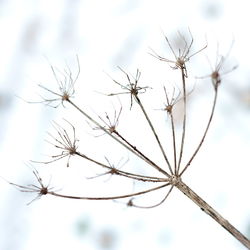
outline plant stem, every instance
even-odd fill
[[[67,195],[61,194],[51,191],[47,192],[47,194],[48,194],[59,197],[64,198],[72,199],[85,200],[114,200],[121,199],[138,196],[143,195],[143,194],[155,191],[170,185],[171,184],[168,183],[155,187],[145,190],[129,194],[114,196],[110,196],[104,197],[106,196],[97,197],[79,196],[71,195]]]
[[[183,119],[183,121],[182,136],[181,143],[179,159],[177,167],[177,173],[179,173],[181,162],[183,154],[184,146],[185,137],[186,129],[186,97],[186,84],[185,79],[186,75],[185,72],[185,68],[181,68],[182,81],[183,91],[183,100],[184,104]]]
[[[147,182],[145,181],[152,182],[165,182],[168,180],[165,178],[154,177],[142,175],[136,174],[129,172],[123,171],[107,165],[93,159],[87,156],[86,155],[79,152],[76,152],[75,155],[77,155],[104,168],[109,169],[110,171],[114,171],[114,174],[122,176],[129,178],[133,178],[131,179]]]
[[[126,143],[128,143],[126,140],[124,144],[124,140],[120,140],[111,133],[106,128],[101,125],[94,119],[89,115],[82,109],[69,99],[68,102],[89,120],[99,128],[112,138],[119,143],[124,147],[134,154],[140,158],[144,161],[152,166],[165,175],[169,177],[170,177],[170,174],[169,174],[158,166],[152,161],[150,160],[132,146],[132,148],[130,144],[127,145]]]
[[[176,142],[175,129],[174,120],[172,112],[170,113],[171,125],[172,135],[173,141],[173,145],[174,161],[174,170],[176,176],[178,174],[177,165],[176,147]]]
[[[134,96],[136,101],[140,107],[150,127],[158,144],[158,146],[159,146],[163,156],[168,166],[169,170],[171,174],[172,175],[173,175],[173,171],[171,167],[171,165],[164,150],[159,138],[159,137],[156,132],[151,121],[138,96],[136,95]],[[168,174],[167,176],[169,176]]]
[[[239,231],[228,221],[224,218],[216,211],[209,205],[199,196],[184,183],[179,179],[175,184],[176,187],[189,198],[197,205],[201,208],[202,212],[203,211],[211,217],[225,229],[231,234],[246,247],[250,250],[250,240],[248,239]]]
[[[136,147],[134,146],[126,139],[117,131],[115,129],[114,134],[115,134],[123,141],[128,145],[135,151],[144,158],[147,163],[148,163],[160,172],[169,177],[171,176],[166,172],[166,171],[161,168],[155,163],[144,154]]]
[[[201,147],[204,141],[210,126],[212,119],[214,115],[215,108],[218,95],[218,90],[215,90],[214,98],[213,103],[213,104],[210,115],[205,131],[202,137],[200,142],[197,147],[190,159],[183,169],[179,175],[179,176],[183,176],[182,175],[190,165],[194,158],[197,154]]]

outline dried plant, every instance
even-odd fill
[[[22,185],[20,185],[10,182],[6,180],[9,184],[14,186],[20,190],[22,192],[32,193],[36,193],[38,195],[28,203],[26,204],[28,205],[32,203],[34,201],[40,198],[44,195],[46,195],[54,189],[51,187],[49,187],[50,183],[48,185],[44,185],[43,181],[38,172],[36,169],[33,169],[32,171],[35,177],[37,182],[38,182],[38,185],[30,184],[26,186]]]
[[[191,40],[189,43],[180,33],[178,33],[184,44],[184,48],[179,48],[177,53],[173,48],[167,36],[164,37],[174,57],[172,61],[153,52],[152,55],[159,60],[170,64],[171,68],[180,72],[182,89],[177,92],[175,88],[170,95],[164,86],[163,93],[165,95],[166,103],[162,109],[169,116],[172,139],[172,150],[173,154],[171,159],[169,154],[170,150],[163,146],[162,141],[147,111],[141,98],[141,95],[151,88],[148,86],[144,86],[139,83],[141,72],[137,69],[134,77],[127,73],[123,69],[119,68],[125,76],[125,82],[122,83],[112,78],[113,82],[122,90],[106,95],[111,96],[128,94],[130,99],[130,111],[136,102],[155,140],[156,144],[162,156],[163,164],[156,163],[151,157],[151,155],[147,155],[133,143],[119,130],[118,125],[121,120],[122,107],[111,116],[106,112],[104,118],[98,115],[97,119],[93,116],[87,113],[84,108],[79,107],[72,99],[75,92],[75,84],[80,72],[79,61],[77,57],[78,71],[74,77],[68,66],[65,71],[60,71],[52,66],[52,71],[59,87],[57,92],[40,85],[41,88],[51,94],[51,98],[43,97],[42,102],[48,105],[55,107],[66,102],[79,112],[88,122],[94,130],[99,130],[104,134],[110,137],[135,156],[142,160],[146,168],[150,167],[157,171],[158,175],[149,175],[136,172],[136,169],[130,170],[123,170],[113,163],[105,156],[106,162],[102,162],[82,152],[77,148],[81,141],[76,140],[77,131],[74,126],[69,122],[65,123],[71,128],[69,130],[57,123],[53,125],[56,130],[56,135],[49,134],[52,140],[48,142],[53,145],[59,152],[56,156],[55,154],[50,161],[42,162],[47,164],[60,160],[64,158],[68,158],[66,166],[68,167],[71,156],[79,157],[90,163],[96,165],[105,170],[100,174],[88,178],[91,179],[105,175],[116,176],[130,179],[136,182],[143,182],[148,185],[145,189],[136,192],[118,195],[104,196],[84,196],[66,195],[55,191],[48,186],[44,185],[37,171],[32,171],[40,185],[30,185],[26,186],[10,183],[25,192],[36,192],[39,199],[42,195],[50,195],[64,198],[86,200],[110,200],[127,199],[127,206],[142,208],[152,208],[160,205],[167,199],[174,188],[178,189],[229,232],[238,240],[250,250],[250,241],[240,232],[225,219],[182,181],[182,177],[193,161],[200,149],[206,137],[213,117],[218,96],[219,87],[222,81],[222,76],[232,71],[235,67],[228,71],[222,71],[223,65],[229,55],[229,51],[225,57],[219,56],[218,51],[215,67],[211,67],[212,72],[205,76],[198,78],[200,79],[210,77],[214,95],[211,110],[203,133],[197,146],[187,162],[183,163],[183,154],[186,143],[187,100],[186,81],[188,77],[188,70],[186,65],[192,57],[203,51],[207,46],[207,44],[197,51],[192,53],[192,47],[194,41],[190,31]],[[161,189],[165,189],[165,195],[160,201],[148,206],[138,205],[135,198]],[[183,116],[180,136],[180,140],[177,144],[177,131],[174,118],[175,112],[174,106],[180,101],[183,103]],[[128,162],[124,162],[121,168],[126,168]]]

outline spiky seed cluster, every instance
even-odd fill
[[[69,102],[72,97],[74,96],[75,92],[75,84],[78,79],[80,72],[80,66],[79,59],[77,56],[77,67],[78,67],[75,77],[73,74],[70,68],[66,64],[66,68],[62,71],[52,66],[51,67],[52,72],[57,84],[58,90],[59,91],[54,91],[40,84],[39,83],[39,87],[43,89],[54,96],[56,96],[53,98],[46,98],[42,96],[40,97],[44,100],[40,101],[40,102],[44,103],[49,106],[56,108],[61,104],[64,106],[64,102]]]
[[[50,133],[48,133],[49,135],[53,140],[54,141],[46,141],[51,144],[56,148],[59,149],[61,153],[57,155],[53,155],[51,161],[43,162],[44,163],[51,163],[55,161],[57,161],[63,158],[68,157],[67,163],[67,167],[69,167],[69,161],[71,157],[77,153],[77,148],[78,148],[77,144],[78,140],[76,138],[75,128],[70,122],[65,120],[70,126],[72,130],[72,139],[71,137],[65,128],[64,128],[54,121],[53,126],[56,131],[58,137],[56,137]]]
[[[183,49],[179,49],[177,54],[173,48],[167,36],[165,36],[165,39],[171,51],[174,56],[175,60],[168,59],[159,55],[153,49],[151,55],[162,61],[169,63],[171,68],[174,69],[180,69],[185,77],[188,77],[187,72],[186,64],[190,59],[191,58],[199,53],[204,50],[207,46],[207,44],[203,47],[197,51],[193,53],[190,53],[194,40],[192,34],[190,30],[189,31],[191,38],[191,40],[189,44],[188,43],[184,36],[179,32],[178,33],[181,39],[184,43],[184,45]]]
[[[112,93],[108,94],[108,96],[111,96],[125,94],[130,94],[130,103],[131,101],[130,109],[132,108],[133,102],[133,97],[137,102],[138,98],[138,94],[141,94],[147,92],[145,91],[151,87],[147,86],[143,87],[138,86],[138,84],[141,74],[141,72],[137,69],[135,77],[131,77],[134,79],[132,80],[128,73],[125,72],[122,68],[118,67],[125,75],[127,79],[128,83],[129,84],[122,84],[117,81],[113,79],[112,80],[118,85],[119,85],[124,92]]]

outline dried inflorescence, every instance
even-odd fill
[[[106,111],[105,113],[105,117],[103,118],[100,116],[98,116],[100,120],[104,123],[104,128],[112,134],[113,133],[117,133],[117,127],[119,123],[119,121],[121,114],[122,110],[122,106],[121,106],[118,112],[115,109],[114,111],[113,120],[111,117]],[[100,130],[100,128],[99,127],[95,127],[92,129],[96,130]]]
[[[190,53],[194,40],[192,34],[190,30],[189,31],[189,35],[190,33],[191,40],[189,44],[188,43],[184,36],[179,32],[178,33],[181,39],[184,43],[184,47],[181,49],[180,47],[178,50],[178,54],[176,53],[171,44],[167,36],[165,36],[165,39],[169,47],[175,58],[175,60],[168,59],[159,55],[153,49],[151,55],[162,61],[166,62],[170,64],[172,69],[180,69],[183,73],[183,74],[186,78],[188,77],[187,72],[186,64],[192,57],[196,55],[202,51],[206,48],[207,48],[207,44],[196,52]]]
[[[182,164],[182,159],[185,145],[186,121],[186,106],[187,98],[186,87],[187,69],[186,64],[192,57],[205,49],[207,44],[199,50],[192,53],[193,37],[189,30],[191,41],[188,43],[184,36],[179,33],[178,34],[184,44],[183,47],[178,49],[178,53],[176,53],[167,37],[165,39],[176,60],[170,60],[164,57],[160,56],[154,52],[153,56],[164,62],[168,62],[173,69],[179,69],[182,81],[182,91],[176,92],[176,88],[173,88],[172,96],[168,93],[164,85],[163,89],[166,100],[164,109],[170,117],[172,136],[173,163],[170,161],[169,150],[164,147],[152,121],[147,112],[139,95],[146,92],[151,87],[147,86],[142,87],[138,84],[142,73],[137,69],[135,76],[131,76],[121,68],[119,68],[126,78],[127,83],[125,84],[113,79],[114,83],[120,87],[122,91],[108,94],[108,96],[113,96],[126,94],[130,94],[130,109],[132,108],[134,99],[141,110],[156,141],[156,145],[162,154],[166,166],[157,164],[151,157],[146,155],[133,143],[127,139],[125,135],[118,129],[118,124],[121,117],[122,105],[118,111],[115,110],[112,118],[106,111],[104,117],[98,116],[100,122],[94,118],[72,101],[72,98],[75,93],[75,84],[79,76],[80,70],[79,61],[77,57],[78,70],[75,77],[68,65],[65,70],[61,71],[56,68],[52,67],[51,68],[60,92],[52,91],[46,87],[39,85],[44,89],[56,97],[53,98],[44,98],[43,102],[48,105],[56,107],[61,103],[63,106],[65,101],[70,104],[83,115],[94,130],[99,130],[108,135],[124,147],[131,153],[138,157],[151,167],[158,171],[161,176],[149,176],[134,172],[121,170],[113,164],[105,157],[107,163],[100,162],[78,150],[78,139],[76,139],[76,132],[75,128],[70,122],[66,121],[70,128],[71,132],[67,129],[55,122],[53,124],[56,134],[49,133],[51,140],[47,141],[60,151],[59,153],[51,156],[52,160],[41,163],[49,164],[67,157],[67,168],[69,165],[70,158],[75,155],[107,170],[103,173],[89,179],[100,176],[107,175],[114,175],[132,179],[136,181],[148,182],[166,184],[162,185],[170,188],[165,197],[159,203],[148,207],[153,207],[162,204],[169,195],[175,183],[172,181],[173,177],[181,177],[191,163],[201,147],[205,138],[213,116],[217,97],[218,86],[221,81],[221,73],[219,72],[224,62],[224,57],[220,57],[210,76],[215,90],[215,94],[211,113],[203,136],[195,151],[186,164]],[[181,138],[180,144],[177,143],[176,128],[174,121],[174,107],[181,99],[184,107]],[[154,189],[147,189],[138,193],[142,194],[158,190],[158,186]],[[131,194],[118,196],[116,198],[127,197],[135,197]],[[127,161],[122,166],[126,167]],[[133,205],[139,207],[141,205]],[[44,188],[44,195],[46,191]]]
[[[53,189],[52,187],[49,187],[49,184],[44,186],[43,181],[38,172],[36,169],[32,169],[34,170],[32,171],[38,183],[38,185],[30,184],[26,186],[22,185],[19,185],[8,181],[8,183],[14,186],[20,190],[22,192],[35,193],[38,195],[28,203],[26,204],[28,205],[32,203],[34,201],[40,198],[41,198],[41,196],[49,194]]]
[[[132,76],[133,80],[131,78],[128,73],[123,70],[123,69],[119,67],[119,68],[126,76],[128,83],[129,84],[122,84],[117,81],[113,79],[114,82],[121,87],[122,90],[124,90],[124,92],[112,93],[108,94],[108,96],[112,96],[124,94],[130,94],[130,103],[131,101],[130,109],[132,108],[133,102],[133,97],[137,102],[138,100],[138,94],[145,93],[148,88],[150,88],[149,86],[145,86],[145,87],[138,86],[138,84],[141,74],[141,72],[137,69],[135,77]]]
[[[172,114],[174,105],[179,101],[180,101],[179,96],[180,98],[180,92],[179,90],[177,94],[176,95],[176,90],[174,87],[173,90],[171,97],[169,97],[169,94],[168,94],[165,86],[163,87],[167,103],[166,101],[166,104],[163,106],[165,106],[163,110],[167,112],[170,116]]]
[[[231,68],[227,70],[223,70],[223,67],[230,54],[233,44],[234,41],[233,41],[226,55],[224,56],[219,54],[219,45],[217,45],[216,61],[213,67],[209,59],[208,61],[210,66],[211,73],[207,75],[201,77],[197,77],[197,79],[199,79],[210,78],[216,92],[222,80],[222,76],[227,74],[231,72],[237,68],[237,65],[236,65]]]
[[[51,66],[51,70],[56,81],[58,89],[58,91],[54,91],[40,84],[39,83],[39,87],[43,89],[52,95],[53,97],[49,98],[41,96],[42,100],[43,101],[38,101],[38,103],[44,103],[49,106],[56,108],[61,104],[64,106],[64,102],[68,101],[74,96],[75,92],[75,84],[77,81],[80,74],[80,64],[78,56],[76,57],[77,61],[77,71],[75,75],[72,72],[68,65],[66,65],[66,68],[62,71],[55,67]]]
[[[71,133],[62,126],[57,123],[53,123],[57,135],[49,134],[52,139],[49,143],[59,150],[58,154],[51,156],[52,160],[44,162],[43,163],[49,164],[67,157],[67,162],[66,166],[69,166],[70,159],[74,154],[107,170],[103,173],[96,176],[101,176],[109,174],[133,179],[136,181],[159,183],[165,182],[163,186],[171,187],[164,198],[157,205],[161,204],[169,195],[172,189],[176,184],[172,181],[173,177],[180,178],[189,166],[200,149],[207,134],[214,112],[217,96],[218,86],[221,81],[221,73],[220,71],[225,59],[224,57],[220,57],[216,63],[215,67],[210,75],[215,91],[212,109],[205,131],[195,151],[186,164],[182,164],[182,159],[185,145],[186,123],[186,104],[187,100],[186,85],[186,78],[188,77],[186,64],[192,57],[205,49],[206,45],[197,51],[192,53],[193,37],[190,31],[189,32],[191,39],[189,43],[183,35],[179,32],[178,34],[184,44],[183,47],[178,49],[178,53],[176,53],[167,37],[165,39],[175,59],[171,60],[161,56],[153,52],[153,56],[162,61],[169,63],[172,68],[180,70],[182,82],[182,91],[177,91],[174,87],[172,95],[167,94],[166,86],[163,88],[166,100],[164,109],[170,117],[172,135],[173,157],[174,161],[170,162],[169,150],[164,147],[152,121],[147,112],[139,95],[146,92],[151,87],[147,86],[142,87],[138,84],[142,73],[137,69],[135,76],[131,76],[121,68],[119,68],[126,77],[127,84],[125,84],[113,79],[114,83],[120,87],[122,91],[108,94],[108,96],[113,96],[126,94],[130,94],[130,110],[133,105],[133,99],[137,103],[148,124],[151,131],[156,140],[156,144],[163,156],[166,166],[157,164],[151,157],[146,155],[133,143],[127,139],[125,135],[121,133],[118,128],[118,124],[121,116],[122,105],[119,110],[114,112],[113,119],[106,111],[104,117],[98,116],[100,123],[71,100],[75,92],[75,84],[79,76],[80,70],[79,61],[77,57],[78,70],[75,77],[68,65],[65,70],[61,71],[51,66],[52,71],[57,83],[59,91],[55,92],[46,87],[39,85],[44,89],[54,96],[53,98],[43,98],[43,102],[48,105],[56,107],[60,104],[64,105],[64,102],[68,102],[86,118],[94,130],[99,130],[108,135],[148,165],[158,171],[161,177],[144,175],[134,172],[120,170],[105,157],[107,164],[96,160],[92,157],[86,155],[78,150],[78,141],[76,138],[76,131],[74,126],[69,122],[67,122],[71,129]],[[184,109],[180,144],[177,143],[176,130],[174,120],[174,105],[181,100],[183,101]],[[158,187],[151,189],[147,189],[138,193],[142,194],[158,190]],[[135,197],[131,194],[118,196],[116,198],[127,197]],[[47,193],[44,188],[42,194]],[[126,168],[127,161],[124,165]],[[182,94],[180,99],[180,93]],[[155,205],[149,206],[154,207]]]
[[[48,133],[48,134],[52,140],[46,140],[48,143],[52,145],[60,151],[60,153],[55,155],[51,155],[52,160],[42,162],[34,161],[32,162],[48,164],[57,161],[66,157],[68,157],[67,163],[67,167],[69,167],[69,161],[72,156],[78,153],[77,152],[78,145],[77,144],[78,140],[76,137],[75,128],[69,121],[65,120],[65,122],[69,125],[70,125],[72,132],[72,136],[70,136],[70,134],[67,130],[57,123],[53,121],[53,126],[56,132],[57,136],[54,136],[52,133]]]
[[[130,179],[134,182],[143,182],[148,186],[140,191],[120,195],[102,196],[98,197],[67,195],[59,193],[44,185],[41,178],[36,170],[33,172],[39,185],[30,185],[26,186],[10,183],[18,188],[23,192],[32,192],[37,193],[36,199],[48,194],[59,197],[72,199],[91,200],[109,200],[128,199],[127,206],[142,208],[152,208],[160,205],[168,198],[174,187],[178,188],[182,192],[189,198],[195,202],[203,211],[212,217],[245,245],[250,247],[250,242],[226,220],[222,217],[183,182],[181,178],[192,162],[199,151],[205,139],[213,117],[219,90],[218,86],[221,84],[221,76],[232,71],[235,67],[228,71],[221,71],[223,65],[230,52],[225,57],[217,55],[215,67],[211,67],[212,72],[208,75],[200,78],[210,77],[215,91],[210,114],[203,134],[196,148],[185,165],[183,162],[183,154],[185,146],[186,123],[187,117],[187,102],[186,79],[188,77],[186,64],[193,57],[205,49],[207,45],[195,52],[191,53],[193,42],[193,38],[191,32],[189,31],[191,38],[190,44],[179,32],[179,36],[184,43],[183,48],[179,48],[177,54],[166,35],[165,39],[171,51],[174,56],[174,60],[167,59],[153,52],[153,56],[161,61],[169,63],[171,68],[179,70],[181,78],[182,88],[176,95],[175,88],[170,96],[165,87],[163,89],[166,100],[164,109],[170,118],[172,137],[172,150],[169,150],[162,142],[165,138],[161,138],[153,124],[160,121],[152,121],[145,108],[142,100],[140,94],[145,93],[149,86],[139,86],[139,81],[142,73],[137,69],[135,76],[131,76],[121,68],[119,68],[126,76],[126,84],[123,84],[113,79],[114,83],[121,88],[121,92],[111,93],[107,96],[114,96],[124,94],[130,95],[130,111],[133,105],[133,99],[137,105],[149,127],[149,131],[145,131],[145,138],[150,132],[155,139],[155,146],[151,145],[153,151],[159,150],[162,156],[163,160],[157,159],[161,164],[152,159],[152,154],[147,155],[132,142],[119,130],[118,125],[121,119],[122,106],[118,111],[114,112],[113,119],[106,111],[104,119],[98,115],[99,121],[94,118],[86,112],[84,108],[81,108],[71,99],[75,93],[75,84],[78,78],[80,71],[79,61],[77,57],[78,69],[77,73],[74,78],[69,66],[62,72],[55,68],[51,67],[59,89],[58,93],[40,85],[40,87],[52,94],[53,98],[43,98],[42,102],[47,105],[55,107],[66,102],[69,104],[88,120],[94,130],[99,130],[113,139],[132,154],[142,160],[146,168],[151,168],[158,174],[152,175],[143,174],[137,172],[135,167],[130,170],[124,170],[129,162],[125,160],[120,169],[119,164],[115,165],[105,156],[106,163],[94,159],[97,158],[85,154],[78,149],[78,141],[76,138],[76,129],[71,123],[67,121],[71,131],[70,132],[62,126],[54,122],[53,125],[56,131],[56,135],[48,134],[53,140],[48,142],[59,150],[59,154],[53,155],[51,160],[43,163],[51,163],[68,157],[66,166],[68,167],[71,156],[75,155],[88,162],[97,165],[106,171],[88,179],[92,179],[101,176],[107,175]],[[142,206],[134,201],[136,197],[155,192],[164,189],[166,193],[161,200],[151,205]],[[177,144],[176,127],[174,120],[174,105],[182,99],[183,109],[183,117],[180,138],[180,142]],[[173,152],[173,157],[170,156],[171,151]]]

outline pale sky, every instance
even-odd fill
[[[184,181],[196,192],[243,233],[250,235],[249,169],[250,123],[250,97],[248,51],[250,40],[248,28],[249,18],[249,1],[213,1],[197,0],[187,1],[113,0],[101,1],[60,0],[50,1],[14,0],[0,2],[0,119],[1,123],[0,138],[1,177],[21,185],[34,184],[35,180],[26,163],[30,160],[46,161],[49,155],[59,153],[46,140],[48,131],[53,133],[52,120],[63,125],[63,117],[73,123],[76,128],[80,149],[102,160],[107,156],[115,163],[120,162],[121,168],[128,158],[131,166],[142,167],[141,163],[104,136],[95,137],[97,131],[92,131],[85,118],[68,106],[55,109],[39,104],[29,104],[21,99],[37,101],[43,93],[37,84],[52,87],[55,81],[50,69],[51,64],[62,70],[67,64],[75,74],[77,69],[76,54],[80,58],[81,72],[76,87],[75,101],[94,115],[103,115],[105,111],[114,112],[114,105],[118,110],[122,102],[123,110],[119,126],[148,153],[156,157],[157,153],[144,131],[147,127],[135,104],[129,112],[130,100],[128,96],[110,98],[99,93],[120,92],[108,75],[120,80],[124,79],[117,65],[134,74],[138,67],[142,73],[142,81],[154,88],[145,94],[145,102],[161,132],[168,128],[168,120],[159,109],[165,101],[161,89],[164,84],[178,84],[177,74],[168,65],[158,61],[149,55],[150,49],[169,57],[173,56],[166,43],[163,34],[173,41],[178,31],[187,33],[189,27],[194,38],[194,52],[208,42],[208,49],[190,61],[190,83],[193,90],[188,114],[187,145],[194,145],[196,137],[204,126],[211,103],[212,93],[208,80],[196,81],[194,76],[203,76],[209,73],[208,58],[214,66],[217,44],[220,54],[226,55],[233,41],[234,43],[225,67],[239,66],[236,70],[225,76],[220,90],[218,103],[213,123],[200,153],[183,177]],[[246,249],[227,232],[178,191],[174,190],[164,204],[154,209],[139,209],[126,207],[126,201],[116,202],[108,201],[102,202],[69,200],[45,196],[27,206],[28,202],[35,198],[34,194],[22,193],[0,179],[1,194],[0,199],[0,250],[48,250],[61,249],[87,250],[164,249],[172,250],[183,249],[223,249],[232,250]],[[102,173],[102,169],[89,170],[87,163],[73,156],[67,169],[65,159],[49,165],[40,164],[36,165],[44,181],[64,193],[83,195],[89,195],[90,191],[97,195],[101,192],[118,191],[122,194],[134,191],[134,184],[108,176],[91,180],[84,178]],[[186,147],[187,158],[193,147]],[[164,196],[164,192],[159,192],[159,200]],[[125,115],[130,114],[130,121]]]

